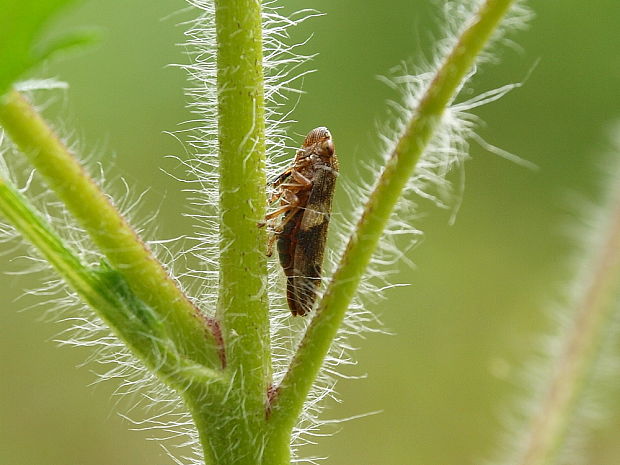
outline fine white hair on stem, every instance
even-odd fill
[[[183,129],[175,132],[174,136],[188,145],[187,153],[190,158],[178,158],[186,172],[185,177],[176,177],[188,186],[184,189],[188,194],[191,211],[187,213],[194,221],[194,232],[188,236],[191,246],[185,252],[195,258],[194,262],[189,258],[189,269],[182,274],[183,279],[192,282],[193,295],[202,311],[213,314],[217,299],[219,238],[217,203],[218,199],[218,151],[216,51],[215,11],[213,2],[208,0],[190,0],[189,3],[198,14],[196,18],[187,22],[186,40],[184,44],[190,63],[182,66],[188,74],[190,85],[186,90],[188,101],[187,107],[193,116],[191,121],[186,122]]]
[[[195,231],[188,239],[191,246],[184,252],[194,258],[188,258],[189,268],[181,277],[191,280],[197,304],[206,314],[213,315],[217,300],[219,243],[218,214],[219,189],[218,184],[218,148],[215,21],[214,4],[208,0],[188,0],[200,13],[198,18],[187,23],[186,42],[190,63],[183,66],[189,75],[190,85],[186,92],[189,101],[188,107],[194,117],[179,131],[175,131],[174,136],[188,144],[188,157],[179,159],[186,173],[176,178],[187,185],[191,210],[188,214],[194,219]],[[287,125],[292,122],[291,115],[303,77],[312,72],[306,64],[313,56],[300,54],[298,50],[308,41],[295,45],[289,45],[289,29],[320,14],[313,10],[302,10],[287,16],[281,14],[282,7],[275,0],[262,3],[263,25],[263,57],[265,112],[265,134],[267,161],[267,179],[273,178],[290,162],[291,152],[297,142],[287,136]],[[281,270],[273,259],[269,264],[268,294],[271,305],[270,309],[274,372],[275,383],[282,378],[305,323],[291,318],[283,297]]]
[[[299,458],[299,448],[310,442],[322,425],[318,415],[327,397],[336,398],[335,386],[343,366],[353,364],[351,337],[381,331],[376,312],[370,311],[368,303],[375,309],[385,290],[398,285],[390,282],[397,262],[409,263],[409,251],[419,242],[422,232],[414,226],[419,212],[419,204],[429,201],[443,208],[449,208],[457,202],[461,190],[455,191],[446,176],[456,168],[460,168],[468,156],[469,142],[475,135],[478,118],[469,112],[474,108],[496,100],[520,84],[511,84],[462,101],[456,95],[442,117],[441,123],[410,179],[360,285],[357,296],[351,304],[346,317],[306,403],[293,438],[293,456]],[[402,65],[392,71],[390,77],[382,79],[398,92],[400,100],[389,102],[388,122],[382,124],[378,131],[384,157],[356,170],[371,172],[349,176],[342,172],[338,183],[356,209],[351,213],[334,212],[330,227],[336,234],[331,234],[334,246],[326,253],[325,275],[327,280],[332,273],[350,235],[355,233],[355,223],[361,214],[364,202],[374,187],[359,180],[376,178],[385,160],[392,154],[397,142],[413,115],[421,99],[447,54],[452,50],[459,36],[483,2],[477,1],[444,3],[443,30],[445,37],[437,41],[433,61],[416,65],[416,72],[411,72],[412,65]],[[506,30],[523,27],[530,16],[529,10],[518,4],[511,12]],[[476,63],[488,61],[494,58],[488,51]],[[505,30],[495,33],[494,40],[506,39]],[[506,158],[513,158],[509,153],[494,148],[494,152]],[[475,74],[475,68],[462,85],[461,90]]]
[[[620,296],[617,288],[611,289],[606,302],[592,297],[594,292],[600,292],[614,267],[608,265],[608,258],[617,253],[609,247],[617,248],[620,219],[620,164],[617,157],[620,152],[620,124],[616,124],[612,133],[613,152],[601,159],[599,172],[602,190],[599,200],[586,200],[582,195],[570,194],[567,203],[571,221],[565,228],[576,252],[564,265],[566,281],[556,292],[551,304],[545,305],[546,327],[544,333],[535,335],[536,343],[527,345],[533,349],[518,376],[517,383],[520,388],[518,399],[503,410],[509,410],[502,418],[504,425],[500,446],[486,462],[495,465],[514,464],[533,465],[541,462],[527,459],[531,444],[548,433],[539,426],[549,418],[561,418],[562,426],[558,437],[554,441],[557,457],[545,457],[554,463],[576,465],[588,463],[584,455],[586,441],[611,418],[609,406],[617,398],[620,386],[616,378],[620,364],[618,337],[620,330]],[[550,407],[559,386],[570,389],[574,398],[565,405]],[[578,376],[572,376],[570,367],[583,363]],[[593,326],[587,325],[588,320],[597,322]]]
[[[98,381],[113,380],[117,383],[116,394],[130,410],[139,405],[147,412],[156,406],[157,412],[152,418],[162,419],[162,412],[171,419],[171,424],[180,424],[180,415],[187,415],[177,394],[163,384],[130,353],[123,342],[113,335],[108,327],[57,274],[32,245],[23,240],[20,234],[11,226],[0,220],[0,241],[4,246],[2,252],[12,258],[9,263],[14,271],[6,271],[13,274],[37,274],[39,282],[36,288],[25,291],[21,299],[25,308],[39,311],[41,318],[59,323],[63,328],[55,339],[58,344],[91,348],[91,354],[84,363],[94,368]],[[18,191],[28,198],[44,219],[82,263],[95,269],[104,261],[104,257],[97,249],[84,229],[77,224],[74,217],[50,190],[42,187],[44,183],[39,174],[29,166],[0,130],[0,176],[15,185]],[[142,201],[147,192],[136,194],[123,178],[107,179],[104,175],[101,165],[95,162],[96,157],[92,155],[85,161],[96,181],[105,191],[118,193],[115,199],[116,206],[141,236],[155,237],[157,212],[141,210]],[[49,101],[59,97],[53,93],[66,88],[52,80],[28,81],[17,87],[30,94],[30,99],[35,102],[41,97]],[[168,241],[147,241],[167,268],[172,270],[176,253],[167,251]],[[67,136],[65,130],[65,143],[76,153],[84,153],[73,136]],[[154,340],[154,345],[163,345],[167,342]],[[188,441],[184,439],[175,443],[182,446]],[[167,441],[171,446],[175,442]],[[200,456],[197,449],[195,456]]]

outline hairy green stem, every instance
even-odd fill
[[[178,388],[185,383],[193,382],[208,384],[222,379],[222,374],[183,359],[166,342],[161,322],[154,318],[147,307],[130,294],[122,276],[113,270],[100,267],[94,268],[83,264],[81,260],[52,229],[39,212],[7,181],[0,177],[0,214],[8,220],[26,239],[30,241],[68,284],[84,301],[88,303],[137,356],[155,373],[170,386]]]
[[[279,388],[271,419],[274,428],[277,432],[282,424],[292,428],[341,323],[351,300],[406,183],[440,123],[444,110],[453,98],[475,61],[512,4],[514,0],[487,0],[481,7],[442,64],[408,123],[369,198],[361,217],[315,315]]]
[[[218,419],[220,426],[218,436],[226,435],[229,445],[228,450],[219,450],[218,465],[237,464],[255,465],[261,461],[267,394],[271,379],[271,368],[267,289],[266,233],[256,225],[264,218],[266,209],[265,143],[261,4],[256,0],[215,0],[217,51],[217,68],[220,215],[220,258],[218,316],[226,349],[226,362],[231,382],[230,390],[223,402],[228,405],[227,415]]]
[[[26,238],[34,245],[47,260],[81,297],[94,307],[103,307],[109,304],[107,299],[100,294],[99,284],[90,269],[84,265],[73,251],[53,232],[49,226],[20,193],[4,179],[0,178],[0,213],[8,221]]]
[[[216,1],[216,18],[218,49],[217,59],[218,73],[218,109],[220,172],[220,296],[218,308],[227,349],[227,361],[232,369],[247,369],[244,375],[254,378],[245,380],[264,391],[269,362],[269,350],[266,284],[266,233],[256,225],[265,216],[265,152],[261,22],[260,5],[256,0]]]
[[[114,206],[109,198],[86,172],[73,155],[25,98],[16,91],[11,91],[0,100],[0,123],[14,142],[43,176],[48,184],[88,232],[96,245],[100,247],[114,268],[121,272],[134,293],[155,311],[161,320],[166,322],[166,329],[181,352],[186,356],[206,366],[217,367],[219,363],[216,341],[199,312],[178,287],[152,253]]]
[[[607,235],[603,245],[598,251],[591,278],[577,305],[575,316],[563,342],[561,352],[555,364],[553,374],[541,406],[536,412],[528,431],[524,451],[519,465],[550,465],[556,462],[556,457],[564,439],[582,389],[596,359],[596,349],[610,323],[620,287],[620,190],[616,189],[618,194],[610,216],[609,228],[601,232]]]

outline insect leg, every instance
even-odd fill
[[[266,220],[271,220],[284,213],[288,212],[281,223],[272,229],[269,237],[267,251],[267,256],[271,256],[273,252],[273,244],[279,235],[283,230],[284,226],[292,219],[295,217],[295,214],[299,208],[299,199],[295,194],[295,193],[289,190],[284,190],[282,193],[282,203],[287,202],[276,210],[266,215]]]
[[[292,206],[288,211],[289,213],[285,217],[281,223],[270,232],[269,241],[268,239],[267,256],[270,257],[273,252],[273,244],[276,240],[283,230],[285,225],[291,221],[295,216],[300,207],[296,206]]]
[[[292,166],[290,166],[269,181],[269,184],[274,187],[277,187],[283,183],[289,176],[292,172],[297,170],[300,168],[304,168],[312,163],[309,158],[305,158],[296,161]]]
[[[288,188],[292,187],[298,189],[303,190],[311,188],[313,184],[311,180],[310,180],[299,172],[295,170],[291,170],[291,176],[296,183],[285,183],[280,185],[281,188],[285,187]]]

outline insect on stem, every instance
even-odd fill
[[[270,199],[271,203],[280,200],[280,207],[268,214],[265,219],[266,223],[283,215],[279,224],[270,226],[271,234],[269,250],[276,239],[280,263],[287,278],[286,292],[288,305],[294,316],[302,316],[311,311],[314,305],[321,280],[322,266],[333,197],[339,166],[330,132],[326,127],[320,127],[311,131],[306,137],[301,149],[297,152],[293,164],[277,177],[271,185],[278,190]]]

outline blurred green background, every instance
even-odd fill
[[[341,424],[333,437],[317,438],[318,445],[306,448],[307,455],[326,457],[326,465],[480,465],[499,439],[501,419],[509,409],[516,371],[530,352],[534,333],[544,327],[543,310],[570,274],[566,261],[573,248],[561,230],[577,215],[569,200],[574,193],[595,198],[602,154],[608,149],[608,129],[620,115],[620,65],[619,42],[620,4],[615,0],[531,2],[536,15],[528,30],[511,36],[519,47],[500,46],[496,53],[502,62],[483,66],[473,84],[476,93],[521,80],[535,67],[523,87],[475,113],[485,121],[479,132],[485,140],[539,165],[537,172],[524,169],[472,145],[462,206],[454,226],[448,226],[450,213],[424,204],[423,219],[417,224],[425,233],[425,241],[410,254],[416,269],[403,268],[393,281],[413,285],[390,291],[378,312],[392,336],[374,335],[355,341],[361,348],[356,355],[359,365],[348,374],[369,374],[365,379],[338,383],[344,403],[330,405],[323,418],[342,418],[379,410],[383,413]],[[75,25],[93,25],[103,29],[103,42],[92,52],[54,63],[37,76],[54,76],[71,84],[66,96],[52,105],[47,114],[59,115],[87,154],[94,153],[115,173],[125,176],[135,193],[150,187],[145,212],[160,207],[159,236],[166,239],[189,231],[189,221],[183,217],[181,185],[159,170],[175,167],[164,155],[184,153],[183,147],[164,132],[191,118],[184,106],[184,73],[166,64],[185,62],[182,46],[184,27],[176,24],[192,16],[187,12],[163,19],[186,6],[182,0],[128,0],[121,2],[94,0],[60,18],[52,31]],[[62,326],[41,321],[42,307],[20,312],[31,300],[17,300],[23,289],[37,284],[26,276],[3,276],[0,282],[2,305],[0,328],[0,464],[25,465],[172,464],[158,444],[144,440],[148,433],[127,431],[131,425],[117,414],[132,403],[113,397],[113,382],[92,387],[94,365],[76,368],[90,352],[56,347],[54,340]],[[404,60],[428,59],[434,37],[439,36],[437,2],[396,0],[388,4],[366,0],[287,0],[285,9],[315,8],[327,15],[304,23],[294,34],[299,39],[315,34],[303,53],[320,52],[312,64],[319,72],[304,78],[304,94],[293,116],[299,121],[290,131],[293,136],[318,125],[328,125],[335,138],[344,176],[356,172],[367,157],[377,157],[376,125],[385,115],[386,99],[398,97],[376,78]],[[620,415],[616,415],[591,441],[589,465],[620,464]],[[15,266],[2,259],[0,271],[15,270]],[[620,413],[620,399],[608,409]],[[338,201],[339,208],[347,208],[343,195]]]

